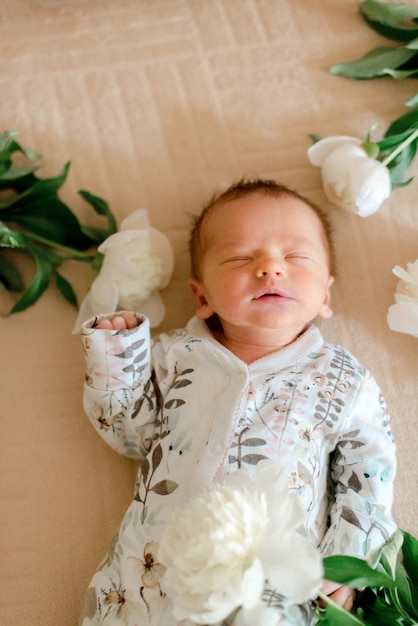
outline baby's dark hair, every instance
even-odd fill
[[[201,279],[201,263],[207,244],[204,231],[204,227],[208,218],[214,209],[220,205],[251,194],[258,193],[278,198],[288,196],[298,199],[307,205],[318,217],[322,225],[324,234],[324,242],[328,251],[330,274],[335,276],[335,256],[332,235],[332,226],[328,216],[323,209],[301,194],[276,181],[256,178],[247,180],[243,179],[233,184],[222,193],[214,195],[210,201],[205,205],[200,215],[194,218],[189,244],[192,272],[193,278]]]

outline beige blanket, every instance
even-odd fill
[[[83,222],[96,219],[76,191],[86,189],[108,201],[119,221],[138,208],[147,208],[154,226],[168,235],[175,249],[176,265],[170,285],[162,292],[167,311],[161,330],[183,325],[194,312],[186,284],[189,266],[186,247],[190,213],[196,213],[215,191],[244,176],[272,177],[297,189],[330,210],[335,223],[339,273],[333,293],[334,317],[321,327],[327,339],[346,345],[373,371],[389,404],[399,455],[394,514],[399,525],[418,536],[417,472],[418,338],[390,331],[385,318],[398,282],[391,269],[418,258],[418,180],[395,192],[376,215],[363,219],[333,207],[324,199],[319,170],[310,165],[306,156],[310,133],[364,135],[377,122],[376,137],[404,110],[404,103],[417,92],[416,82],[384,80],[356,82],[328,74],[329,65],[358,56],[386,41],[368,28],[356,13],[358,0],[49,0],[0,0],[0,129],[17,129],[22,144],[39,150],[46,159],[40,175],[57,174],[68,159],[73,162],[62,195]],[[32,309],[1,321],[1,408],[0,623],[9,626],[75,626],[83,594],[94,569],[103,556],[132,494],[136,465],[109,450],[92,429],[82,411],[83,355],[78,337],[70,335],[76,314],[52,286]],[[95,275],[89,267],[72,261],[63,270],[82,299]],[[415,163],[409,173],[418,174]]]

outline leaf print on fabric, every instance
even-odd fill
[[[359,520],[354,511],[346,506],[343,506],[342,509],[341,517],[350,524],[351,524],[357,527],[362,530],[364,530],[363,529]]]
[[[180,379],[180,377],[193,372],[194,370],[190,368],[183,370],[178,376],[178,377],[172,387],[174,389],[176,389],[184,387],[190,385],[192,381],[188,379]]]
[[[146,513],[146,504],[149,492],[153,492],[159,495],[168,495],[177,489],[178,485],[176,482],[168,479],[163,479],[152,485],[151,483],[155,472],[161,463],[163,456],[162,444],[158,443],[152,452],[151,465],[147,457],[141,460],[140,467],[142,474],[142,479],[137,488],[134,498],[134,500],[142,504],[143,506],[143,510],[141,518],[141,523],[145,523]],[[143,490],[144,495],[140,495]]]
[[[189,378],[181,378],[184,376],[194,372],[193,369],[188,368],[178,373],[166,396],[166,400],[161,409],[161,417],[159,423],[160,432],[159,435],[161,439],[170,433],[169,421],[169,417],[164,410],[171,411],[177,409],[185,404],[185,400],[179,397],[171,397],[173,390],[181,389],[192,384],[192,380]]]
[[[141,478],[138,483],[134,499],[142,505],[141,524],[152,523],[154,509],[148,513],[147,502],[149,493],[153,493],[159,496],[167,496],[174,492],[180,485],[175,481],[165,477],[153,483],[154,476],[163,461],[164,451],[160,442],[171,434],[176,422],[176,416],[174,411],[185,404],[185,400],[178,396],[172,397],[173,390],[180,390],[192,384],[189,374],[193,373],[194,369],[188,368],[183,370],[177,375],[168,392],[166,401],[164,401],[160,390],[155,382],[155,372],[144,387],[144,393],[135,405],[134,414],[139,413],[144,402],[148,403],[148,410],[157,412],[158,416],[155,422],[154,447],[151,453],[151,463],[148,455],[139,461]],[[179,455],[187,451],[191,444],[190,438],[185,442],[183,438],[177,443],[180,448]],[[168,448],[168,455],[175,448],[171,444]]]
[[[243,439],[244,435],[250,430],[248,426],[239,433],[237,441],[232,443],[231,448],[237,448],[237,456],[229,455],[228,460],[230,464],[237,463],[240,469],[243,463],[247,463],[251,465],[256,465],[261,460],[267,459],[266,455],[253,453],[243,454],[243,447],[252,447],[265,446],[267,442],[261,438],[252,437],[247,439]]]
[[[257,454],[247,454],[243,456],[242,455],[241,462],[246,463],[252,465],[257,465],[258,462],[269,458],[265,455]]]
[[[364,446],[365,443],[355,438],[359,435],[360,431],[358,429],[345,434],[344,434],[341,439],[339,443],[339,447],[342,448],[350,449],[350,450],[359,448]]]
[[[131,414],[131,419],[134,419],[140,412],[145,402],[146,403],[148,412],[155,415],[159,410],[162,403],[161,394],[157,390],[158,388],[155,384],[155,372],[153,372],[150,379],[144,384],[143,390],[140,398],[135,402],[134,407]]]
[[[177,408],[185,404],[185,401],[181,399],[175,398],[177,399],[172,399],[165,403],[164,408],[168,409]]]
[[[97,600],[96,591],[94,587],[89,587],[86,593],[84,607],[84,614],[87,618],[92,619],[95,615],[98,608],[98,604]]]
[[[310,487],[313,491],[314,485],[314,483],[312,475],[310,471],[306,468],[304,464],[299,461],[298,460],[297,466],[297,470],[298,476],[302,482],[302,485],[299,485],[299,488],[306,485]]]
[[[360,492],[362,488],[362,484],[357,474],[353,471],[349,479],[348,480],[348,487],[357,493]]]
[[[105,351],[107,355],[116,359],[120,359],[121,363],[118,366],[116,361],[113,362],[115,371],[112,371],[111,378],[115,381],[119,380],[118,371],[125,374],[130,373],[138,380],[140,377],[147,364],[148,351],[147,347],[136,355],[134,354],[146,343],[146,339],[140,339],[127,346],[120,346],[109,348]],[[138,382],[134,382],[133,387],[137,386]]]
[[[332,429],[339,421],[345,406],[345,402],[342,397],[350,390],[351,386],[350,380],[355,374],[355,367],[350,356],[344,350],[334,346],[333,351],[334,355],[330,363],[330,367],[334,371],[330,371],[325,374],[317,371],[312,372],[311,378],[319,388],[317,396],[320,403],[315,406],[314,416],[318,421],[317,428],[324,424]]]
[[[189,431],[184,430],[183,432],[180,432],[178,436],[171,440],[169,448],[169,452],[177,452],[179,456],[181,456],[189,451],[191,447],[192,443],[192,439],[190,436]]]
[[[341,519],[345,521],[349,524],[356,527],[364,533],[364,538],[362,542],[358,534],[353,536],[357,539],[357,551],[364,556],[369,552],[372,544],[372,535],[377,533],[385,543],[389,538],[389,534],[385,526],[386,516],[384,512],[379,509],[381,508],[368,502],[364,503],[363,499],[359,499],[357,503],[360,507],[356,509],[357,513],[351,508],[347,506],[343,506],[341,510]],[[382,523],[378,522],[379,514],[382,519]],[[351,548],[355,548],[354,543]]]
[[[178,487],[178,483],[169,479],[165,479],[152,486],[149,490],[160,495],[168,495],[174,491]]]

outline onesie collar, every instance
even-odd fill
[[[322,347],[324,343],[322,336],[318,328],[315,324],[311,323],[303,333],[297,339],[287,346],[256,360],[249,365],[245,363],[217,341],[215,340],[205,322],[197,317],[193,317],[187,325],[187,330],[195,336],[210,343],[213,349],[220,353],[222,353],[230,360],[235,361],[242,366],[245,366],[251,374],[255,374],[268,371],[276,371],[290,366],[307,357]]]

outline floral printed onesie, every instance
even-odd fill
[[[108,554],[93,577],[86,598],[81,625],[176,626],[167,598],[162,594],[159,581],[163,569],[156,556],[161,530],[170,520],[173,511],[203,487],[242,467],[250,470],[262,459],[278,459],[285,469],[290,490],[298,492],[306,511],[305,528],[325,555],[346,554],[371,558],[393,533],[396,527],[390,513],[395,469],[395,452],[386,407],[375,380],[352,355],[338,345],[325,344],[317,327],[312,325],[293,343],[248,365],[216,341],[203,321],[193,318],[185,328],[151,339],[148,320],[140,315],[141,325],[131,330],[98,331],[91,328],[92,320],[84,324],[82,331],[86,360],[85,410],[96,430],[118,452],[139,461],[139,467],[133,500],[115,536]]]

